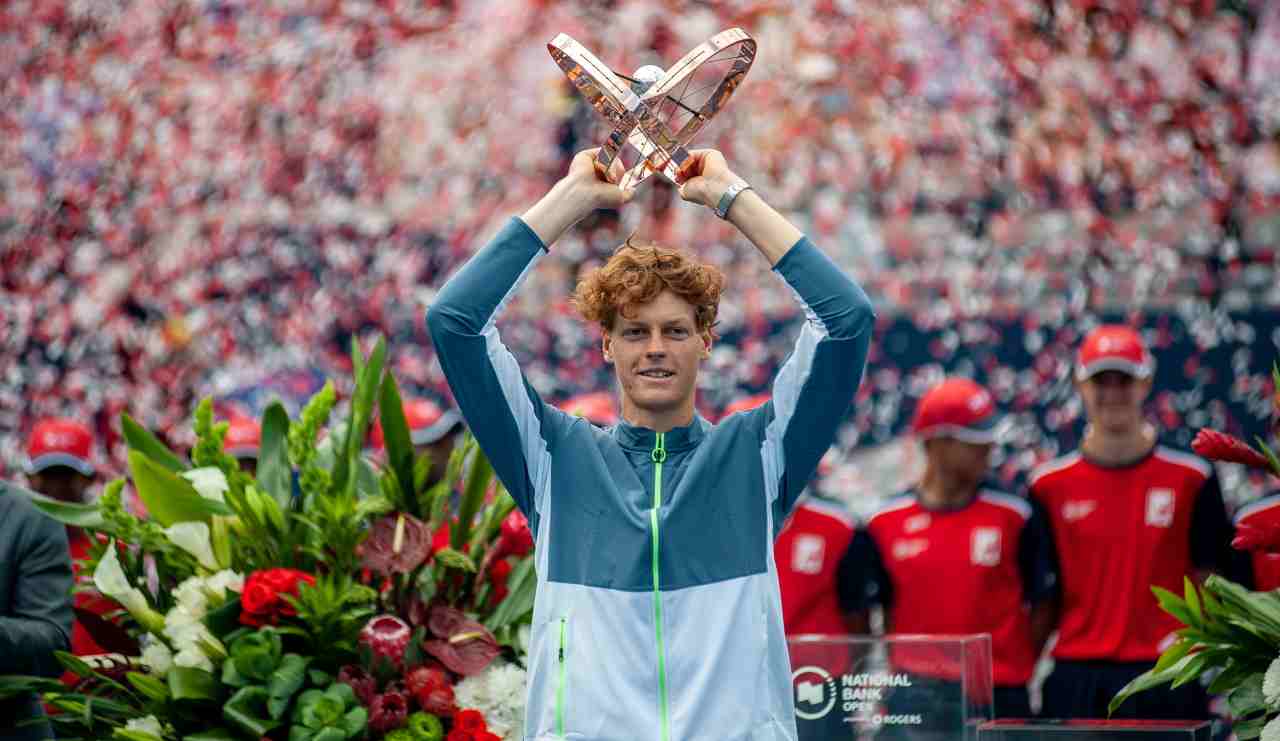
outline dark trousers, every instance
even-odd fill
[[[1117,692],[1136,677],[1151,668],[1153,664],[1145,662],[1058,661],[1043,687],[1042,717],[1057,719],[1108,718],[1108,705]],[[1167,720],[1195,720],[1211,718],[1208,708],[1208,695],[1199,683],[1194,681],[1172,690],[1166,685],[1141,692],[1126,700],[1111,717],[1121,719]]]

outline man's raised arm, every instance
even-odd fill
[[[781,523],[796,501],[823,454],[827,451],[852,401],[863,374],[875,318],[872,306],[864,291],[785,218],[745,185],[728,167],[722,155],[712,149],[693,152],[685,172],[691,176],[680,188],[681,198],[719,211],[747,237],[788,284],[804,309],[807,321],[796,341],[795,348],[774,379],[771,402],[764,413],[773,412],[766,429],[766,476],[777,482],[775,522]]]
[[[551,243],[576,222],[594,209],[619,205],[627,198],[617,187],[596,176],[593,151],[578,153],[567,176],[521,218],[513,218],[491,242],[474,255],[443,287],[427,313],[428,326],[439,361],[462,413],[497,473],[522,510],[533,520],[537,504],[534,500],[535,485],[546,472],[547,453],[543,427],[545,405],[527,383],[515,359],[501,341],[495,326],[496,316]]]

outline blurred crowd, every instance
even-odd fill
[[[733,166],[865,284],[882,314],[882,336],[842,446],[892,438],[929,380],[969,367],[1026,418],[1025,441],[1056,449],[1080,415],[1068,398],[1068,347],[1100,316],[1140,319],[1177,361],[1164,367],[1172,397],[1154,402],[1168,422],[1202,410],[1245,432],[1262,426],[1252,407],[1266,395],[1280,320],[1280,4],[1259,0],[844,0],[707,2],[428,0],[9,0],[0,6],[0,467],[14,470],[31,420],[58,413],[94,424],[108,472],[123,461],[115,422],[123,410],[182,443],[196,397],[233,395],[280,374],[341,377],[348,370],[351,339],[390,338],[393,368],[410,389],[447,393],[423,326],[425,310],[445,276],[560,175],[575,150],[597,145],[606,131],[546,54],[545,42],[566,31],[620,71],[670,63],[719,29],[741,25],[760,42],[755,65],[735,98],[694,144],[721,148]],[[764,388],[799,321],[791,297],[723,223],[679,202],[669,186],[654,182],[622,213],[599,213],[564,241],[510,306],[500,325],[535,387],[554,401],[610,386],[592,329],[579,323],[565,300],[576,278],[631,233],[693,247],[730,273],[717,347],[700,401],[711,416],[735,399]],[[1018,476],[1035,462],[1025,459],[1005,473]]]

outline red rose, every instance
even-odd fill
[[[274,615],[279,601],[276,593],[264,583],[250,579],[246,583],[241,596],[241,602],[242,610],[240,618],[241,623],[255,627],[260,627],[268,623],[274,623]]]
[[[476,741],[475,736],[470,732],[456,728],[450,731],[446,738],[446,741]]]
[[[463,709],[454,714],[453,719],[453,728],[470,732],[487,731],[487,724],[481,712],[475,709]]]
[[[474,741],[502,741],[501,737],[491,732],[486,730],[473,735]]]

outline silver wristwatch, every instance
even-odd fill
[[[728,187],[721,197],[715,209],[716,215],[721,219],[726,219],[729,211],[733,203],[741,192],[752,187],[744,180],[739,179],[738,181]]]

